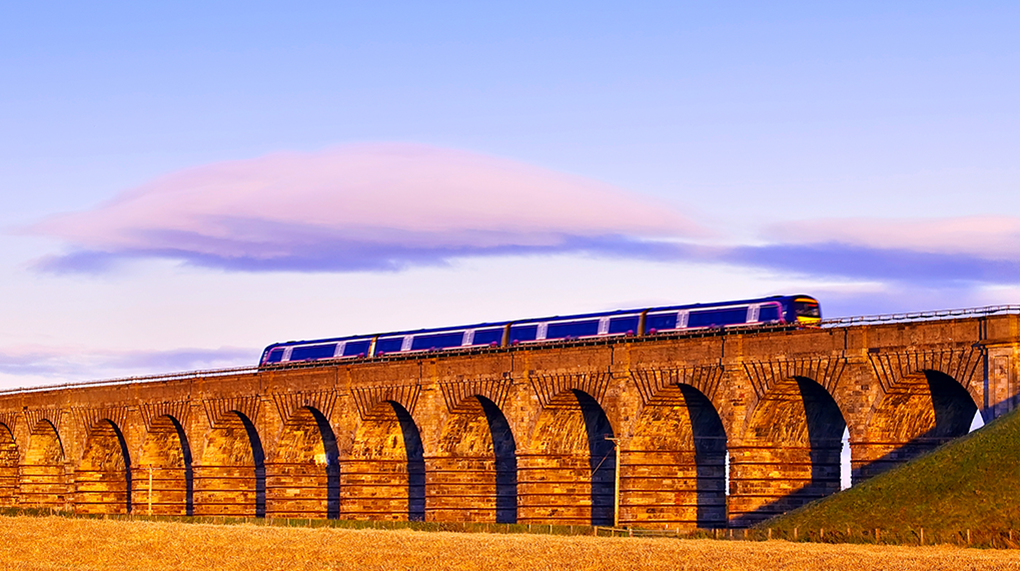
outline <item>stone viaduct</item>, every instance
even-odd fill
[[[817,328],[715,331],[683,335],[617,338],[459,352],[430,353],[267,369],[226,370],[3,392],[0,396],[0,506],[66,509],[82,513],[129,513],[600,525],[609,524],[671,528],[745,526],[839,490],[841,435],[849,429],[853,480],[860,481],[966,432],[977,410],[989,421],[1016,406],[1020,376],[1020,306],[939,314],[846,319]]]

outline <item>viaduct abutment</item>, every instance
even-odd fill
[[[491,349],[469,353],[437,353],[267,370],[222,371],[0,393],[0,507],[69,509],[81,513],[248,516],[594,525],[688,528],[749,525],[839,490],[842,434],[849,431],[853,481],[861,481],[967,432],[977,410],[987,422],[1017,406],[1020,375],[1020,318],[1015,312],[886,323],[848,323],[808,329],[726,331],[687,336],[632,338]]]

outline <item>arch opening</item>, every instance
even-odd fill
[[[134,479],[135,486],[136,510],[143,509],[152,515],[194,515],[194,479],[191,448],[183,427],[178,420],[170,416],[166,415],[154,419],[145,438],[138,466],[139,472],[138,477]]]
[[[296,410],[286,422],[279,443],[277,452],[267,477],[267,512],[274,517],[337,519],[340,512],[340,471],[338,447],[335,434],[327,418],[317,408],[303,407]]]
[[[955,438],[968,433],[978,409],[973,399],[964,387],[949,375],[934,370],[925,370],[904,377],[892,386],[876,407],[869,421],[865,438],[854,446],[852,460],[853,480],[855,484],[929,451]]]
[[[212,515],[242,517],[265,517],[265,458],[261,439],[252,421],[241,412],[231,411],[223,416],[209,432],[201,464],[195,467],[195,510],[198,515]]]
[[[517,523],[517,469],[516,444],[507,419],[497,405],[485,397],[473,396],[462,402],[446,424],[436,454],[425,459],[429,466],[426,503],[428,520],[436,521],[453,521],[511,523]]]
[[[730,479],[730,511],[731,525],[744,526],[784,513],[812,501],[839,491],[842,442],[843,433],[847,426],[841,411],[833,398],[821,385],[806,377],[793,377],[776,383],[760,400],[751,416],[743,441],[737,446],[731,446]]]
[[[576,390],[569,390],[554,396],[541,412],[527,452],[518,454],[519,522],[524,523],[549,523],[563,525],[612,525],[614,521],[616,454],[614,442],[606,439],[616,437],[602,406],[589,394]]]
[[[65,458],[61,440],[54,426],[48,420],[40,420],[33,428],[30,435],[24,463],[20,467],[18,479],[18,493],[20,505],[24,507],[51,509],[57,510],[66,508],[67,488],[65,477]]]
[[[16,502],[18,483],[19,453],[17,445],[10,428],[0,422],[0,506],[14,506]]]
[[[646,403],[636,425],[633,437],[628,440],[621,451],[621,523],[651,527],[719,528],[727,526],[726,483],[726,434],[720,418],[712,403],[703,393],[688,385],[673,385],[662,390]]]
[[[90,430],[82,458],[75,472],[74,482],[76,494],[75,504],[77,512],[91,514],[126,514],[132,511],[132,480],[130,456],[122,432],[112,420],[104,419],[95,424]]]
[[[424,452],[419,430],[413,419],[404,407],[394,401],[384,401],[373,408],[358,428],[351,453],[343,462],[341,470],[341,512],[345,518],[361,519],[425,521],[425,496],[426,480]]]

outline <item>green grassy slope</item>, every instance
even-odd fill
[[[973,530],[975,544],[991,537],[1004,537],[1011,529],[1015,538],[1020,540],[1020,411],[1013,411],[980,429],[893,470],[839,493],[758,525],[760,529],[771,528],[780,537],[793,537],[793,528],[798,528],[798,537],[813,537],[824,527],[835,540],[851,528],[851,536],[873,534],[876,527],[891,540],[912,541],[923,527],[926,536],[934,541],[955,541],[954,537],[966,537],[966,530]]]

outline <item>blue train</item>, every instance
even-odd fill
[[[351,359],[420,352],[507,346],[579,339],[619,336],[649,336],[662,333],[704,329],[775,324],[814,325],[821,321],[820,305],[815,298],[803,294],[716,303],[661,307],[480,324],[464,326],[280,343],[268,346],[262,354],[260,366],[288,363],[337,359]]]

